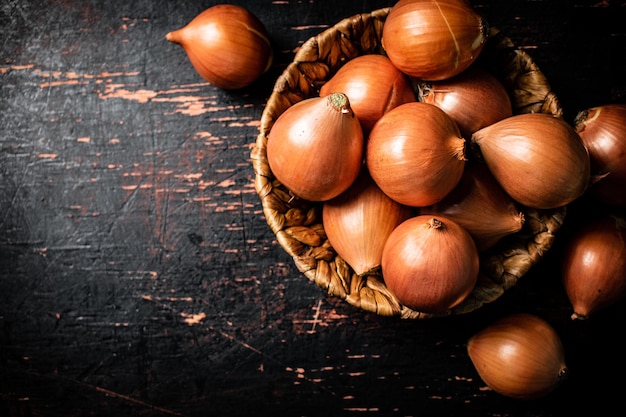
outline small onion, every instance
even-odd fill
[[[488,31],[486,23],[466,0],[448,0],[444,1],[426,0],[400,0],[391,8],[383,28],[382,43],[389,58],[401,71],[412,77],[427,80],[440,80],[452,77],[462,72],[474,62],[482,50],[487,38]]]
[[[436,105],[446,112],[458,125],[463,136],[469,138],[476,131],[512,115],[512,104],[507,91],[499,80],[481,67],[472,66],[460,74],[447,80],[424,82],[418,84],[418,94],[420,101]]]
[[[597,311],[615,304],[626,297],[626,223],[623,218],[604,214],[589,219],[578,229],[574,230],[573,235],[566,244],[562,261],[562,281],[568,297],[573,308],[572,319],[585,319]]]
[[[538,209],[551,209],[565,206],[580,197],[586,190],[590,182],[590,160],[589,155],[580,137],[570,125],[562,119],[548,114],[540,113],[528,113],[509,117],[477,131],[471,136],[472,145],[477,145],[479,151],[490,170],[505,191],[516,201],[526,206]]]
[[[268,135],[267,150],[268,163],[275,177],[295,196],[310,201],[324,201],[332,199],[348,189],[358,176],[363,164],[364,142],[362,129],[358,120],[351,109],[348,97],[342,93],[333,93],[326,97],[314,97],[303,100],[289,107],[279,116]]]
[[[444,111],[433,105],[419,102],[404,103],[384,114],[374,126],[367,141],[366,164],[373,179],[388,196],[402,204],[415,207],[432,205],[445,197],[458,183],[462,175],[465,163],[465,140],[461,136],[457,125]]]
[[[345,64],[320,88],[320,96],[325,96],[336,91],[344,92],[349,98],[353,111],[359,119],[365,133],[369,133],[375,122],[385,113],[391,109],[407,102],[416,101],[416,97],[408,77],[397,69],[386,56],[375,54],[369,54],[356,57]]]
[[[419,209],[419,214],[439,214],[455,221],[467,230],[474,239],[480,252],[491,248],[504,237],[520,231],[524,223],[524,214],[518,209],[514,200],[505,193],[484,164],[479,162],[467,163],[461,180],[455,189],[440,202],[431,206]]]
[[[441,216],[420,215],[404,221],[391,233],[384,246],[381,265],[385,283],[391,293],[397,298],[400,303],[414,310],[429,313],[438,313],[449,309],[461,303],[471,292],[476,284],[479,270],[479,258],[477,249],[473,240],[467,231],[453,221]]]
[[[525,400],[533,400],[546,396],[564,382],[569,373],[565,360],[563,345],[558,334],[548,322],[537,316],[526,313],[515,313],[500,319],[475,334],[469,339],[467,347],[468,354],[481,379],[493,390],[505,396]]]
[[[409,218],[412,212],[408,207],[399,204],[384,194],[371,178],[367,170],[363,170],[359,177],[348,190],[337,197],[323,204],[323,226],[328,239],[334,249],[354,270],[356,274],[362,275],[380,267],[384,244],[391,233],[401,222]]]
[[[609,104],[592,108],[579,112],[575,119],[574,126],[589,151],[591,162],[591,173],[596,179],[590,189],[591,194],[603,202],[615,206],[626,207],[626,163],[626,104]]]
[[[195,70],[208,82],[217,87],[225,89],[239,89],[250,85],[269,69],[273,61],[273,51],[267,30],[259,19],[248,10],[240,6],[228,4],[218,4],[207,9],[198,15],[184,27],[178,30],[170,32],[166,35],[166,40],[180,45],[186,52]]]

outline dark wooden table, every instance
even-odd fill
[[[275,80],[305,40],[345,17],[391,5],[390,0],[239,1],[264,21],[274,44],[277,59],[269,73],[249,88],[228,93],[202,82],[181,48],[165,41],[165,33],[183,26],[215,1],[126,0],[90,1],[2,0],[0,7],[0,383],[0,416],[244,416],[273,414],[283,416],[558,416],[588,409],[601,416],[611,409],[624,412],[623,394],[626,369],[622,331],[626,308],[622,302],[585,322],[571,322],[570,307],[559,282],[557,249],[549,252],[520,283],[495,302],[469,315],[433,320],[403,320],[366,313],[328,295],[299,273],[266,224],[254,187],[250,151],[258,132],[259,120]],[[556,92],[570,122],[579,110],[611,102],[626,102],[626,4],[622,1],[476,0],[471,4],[535,59]],[[486,389],[466,355],[466,339],[495,318],[514,311],[530,311],[548,320],[562,336],[572,377],[550,396],[533,402],[517,402]]]

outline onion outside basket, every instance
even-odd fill
[[[343,64],[358,56],[368,54],[385,54],[381,41],[383,25],[391,8],[383,8],[344,19],[305,42],[298,50],[293,60],[278,78],[263,112],[258,136],[251,152],[251,158],[255,173],[255,189],[261,200],[265,218],[281,247],[290,255],[299,271],[322,289],[358,308],[384,316],[395,316],[405,319],[420,319],[468,313],[496,300],[534,266],[550,248],[566,214],[566,207],[550,210],[539,210],[523,207],[525,221],[522,230],[503,239],[493,248],[481,255],[478,281],[473,291],[463,302],[451,309],[438,313],[426,313],[413,310],[401,304],[385,285],[382,273],[360,276],[334,251],[327,238],[322,223],[322,203],[314,203],[294,197],[273,175],[268,164],[266,150],[268,135],[274,123],[287,108],[304,99],[317,96],[322,85],[332,77]],[[510,95],[514,114],[538,112],[562,117],[562,109],[546,78],[528,54],[518,48],[496,28],[491,27],[487,41],[475,64],[486,69],[502,82]]]

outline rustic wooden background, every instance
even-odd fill
[[[622,302],[586,322],[574,322],[558,278],[558,244],[521,282],[496,302],[472,314],[440,320],[403,321],[365,313],[323,292],[298,272],[267,227],[253,184],[253,171],[249,157],[264,106],[276,79],[304,41],[345,17],[394,4],[388,0],[239,0],[268,27],[277,56],[271,71],[251,87],[233,92],[220,91],[199,79],[181,47],[165,42],[165,34],[184,25],[215,1],[165,0],[0,0],[0,86],[0,416],[245,416],[274,413],[281,416],[558,416],[590,405],[597,416],[610,409],[625,410],[622,396],[626,366],[622,331],[626,308]],[[611,102],[626,102],[626,5],[623,1],[473,0],[472,5],[519,46],[531,54],[551,82],[570,121],[582,109]],[[465,343],[472,334],[495,318],[512,311],[530,311],[547,319],[562,336],[572,377],[550,396],[530,403],[511,400],[486,389],[467,357]]]

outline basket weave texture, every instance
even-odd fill
[[[278,78],[262,115],[259,133],[251,153],[251,158],[255,173],[255,189],[261,200],[266,220],[281,246],[292,258],[299,271],[323,290],[346,301],[357,308],[385,316],[397,316],[404,319],[421,319],[468,313],[496,300],[511,287],[537,263],[551,246],[566,214],[566,207],[552,210],[536,210],[523,207],[525,222],[522,230],[505,238],[489,251],[481,255],[481,269],[475,289],[461,304],[444,312],[433,314],[413,310],[399,303],[386,287],[380,270],[374,273],[360,276],[334,251],[326,236],[322,223],[321,205],[296,198],[273,176],[267,160],[266,147],[269,133],[275,121],[288,108],[301,100],[319,95],[319,89],[346,62],[358,56],[368,54],[385,54],[381,43],[382,29],[390,7],[346,18],[304,43],[296,54],[293,61]],[[562,110],[543,73],[525,52],[516,48],[512,42],[497,29],[492,27],[487,42],[475,64],[487,69],[503,83],[510,95],[514,114],[540,112],[562,117]]]

